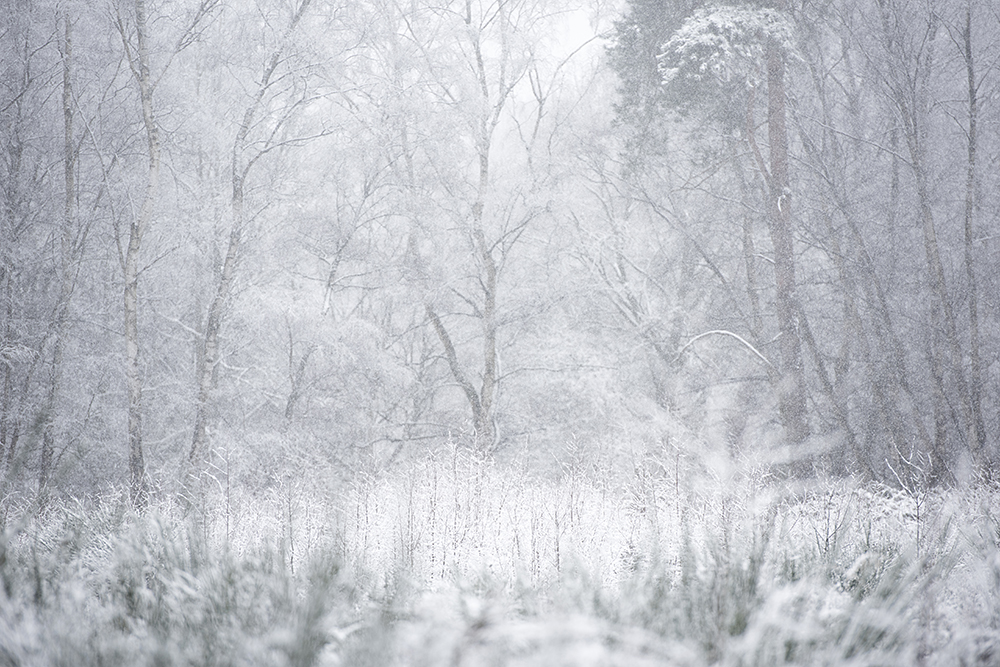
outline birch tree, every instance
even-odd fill
[[[75,180],[77,147],[74,135],[74,106],[72,80],[73,63],[72,58],[72,20],[68,11],[64,10],[60,14],[61,31],[60,48],[62,79],[61,103],[63,122],[63,182],[64,186],[61,227],[59,237],[58,295],[54,315],[54,338],[48,395],[43,410],[42,444],[39,474],[39,489],[43,494],[52,468],[55,443],[55,415],[62,388],[64,367],[63,358],[67,340],[69,324],[69,308],[76,281],[76,261],[79,257],[87,233],[75,234]]]
[[[172,60],[190,44],[216,7],[218,0],[202,0],[187,17],[173,44],[167,48],[165,61],[157,69],[153,62],[149,14],[145,0],[136,0],[131,7],[116,7],[113,16],[114,26],[121,41],[123,57],[130,71],[139,96],[142,126],[146,142],[146,164],[145,185],[139,208],[133,212],[125,239],[119,239],[119,252],[124,279],[123,302],[128,415],[127,438],[129,457],[129,497],[135,507],[144,508],[148,494],[143,448],[142,411],[143,372],[142,367],[142,344],[139,333],[139,283],[141,272],[141,253],[143,237],[154,220],[159,194],[162,161],[160,128],[154,96],[158,85],[169,68]]]
[[[497,403],[500,389],[498,300],[504,258],[523,231],[531,215],[519,215],[513,219],[498,219],[503,205],[494,201],[498,128],[510,108],[512,91],[527,74],[529,57],[524,39],[531,33],[534,8],[525,3],[507,1],[489,4],[467,0],[440,8],[441,24],[408,22],[409,38],[421,45],[428,76],[451,126],[459,130],[468,146],[468,181],[438,184],[447,191],[460,187],[463,196],[454,203],[462,207],[454,231],[463,235],[469,262],[461,262],[471,271],[462,281],[447,285],[425,295],[424,309],[427,321],[438,340],[453,383],[460,389],[471,413],[474,437],[478,446],[487,451],[497,445]],[[478,354],[464,354],[456,333],[463,330],[455,324],[466,317],[478,322]],[[446,30],[454,36],[446,48],[429,48],[435,33],[421,31],[425,26],[430,30]],[[464,308],[444,312],[446,295]],[[422,245],[413,235],[414,248]],[[440,266],[441,257],[432,260]]]
[[[4,467],[10,473],[37,453],[24,445],[37,440],[36,399],[45,366],[48,337],[44,323],[47,317],[41,314],[51,306],[45,297],[51,269],[43,254],[48,215],[53,213],[47,207],[46,195],[50,160],[44,127],[50,108],[46,101],[53,92],[48,80],[51,72],[53,47],[58,39],[51,22],[42,23],[42,17],[49,8],[25,0],[12,4],[0,23],[0,179],[0,379],[0,445],[3,449]]]
[[[204,453],[207,444],[212,391],[214,387],[220,352],[220,335],[233,289],[233,284],[243,250],[246,223],[245,198],[247,182],[255,165],[268,154],[278,148],[303,142],[305,137],[289,137],[283,132],[291,119],[306,106],[315,95],[303,81],[303,74],[292,71],[279,71],[283,67],[287,68],[287,55],[293,35],[310,5],[310,0],[301,0],[294,8],[288,23],[280,32],[272,52],[267,56],[260,75],[242,112],[232,140],[229,172],[231,187],[229,202],[230,225],[225,253],[205,319],[196,362],[197,384],[196,412],[192,439],[188,460],[193,462]]]

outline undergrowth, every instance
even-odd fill
[[[913,493],[827,481],[792,490],[748,476],[713,481],[709,476],[679,484],[675,471],[636,465],[631,474],[612,476],[577,470],[547,481],[458,451],[386,473],[356,478],[332,493],[322,480],[300,478],[259,495],[202,495],[198,509],[164,501],[139,517],[128,511],[117,494],[38,509],[6,506],[0,548],[0,665],[735,665],[1000,665],[1000,496],[986,488]]]

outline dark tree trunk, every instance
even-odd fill
[[[73,110],[71,76],[72,50],[71,22],[68,12],[63,12],[61,17],[64,25],[62,48],[62,106],[64,126],[64,188],[63,217],[60,243],[59,294],[54,314],[54,336],[49,388],[43,413],[42,442],[39,475],[39,494],[44,494],[51,472],[55,443],[55,424],[62,381],[64,348],[68,331],[70,302],[74,288],[73,262],[74,250],[73,246],[75,153],[73,135]]]
[[[968,97],[968,139],[964,226],[964,259],[968,288],[970,335],[970,358],[969,381],[970,405],[972,416],[972,432],[969,436],[973,454],[981,466],[985,463],[984,458],[987,441],[986,429],[982,411],[982,367],[980,342],[978,291],[974,255],[974,230],[976,207],[978,130],[979,101],[973,53],[971,9],[967,8],[963,38],[964,56],[967,73]]]
[[[806,407],[806,391],[802,364],[800,335],[798,321],[800,310],[797,302],[792,213],[792,195],[789,184],[788,149],[785,90],[784,84],[785,66],[784,58],[777,45],[770,43],[767,49],[768,123],[770,175],[769,184],[769,225],[774,254],[774,266],[780,354],[779,409],[787,440],[792,444],[801,444],[809,435]]]

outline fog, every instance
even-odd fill
[[[710,3],[676,0],[581,1],[9,0],[0,25],[0,655],[2,664],[578,665],[993,664],[1000,654],[997,462],[1000,319],[997,251],[1000,12],[988,1],[838,0]]]

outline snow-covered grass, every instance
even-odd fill
[[[497,465],[455,447],[449,452],[339,484],[301,475],[258,494],[221,485],[203,491],[195,505],[163,501],[140,518],[125,511],[118,494],[34,511],[7,505],[0,553],[0,664],[23,665],[495,665],[961,665],[1000,665],[1000,493],[983,488],[912,493],[827,480],[794,487],[745,471],[722,478],[685,469],[681,460],[644,457],[628,466],[568,465],[557,478],[538,478],[516,465]]]

